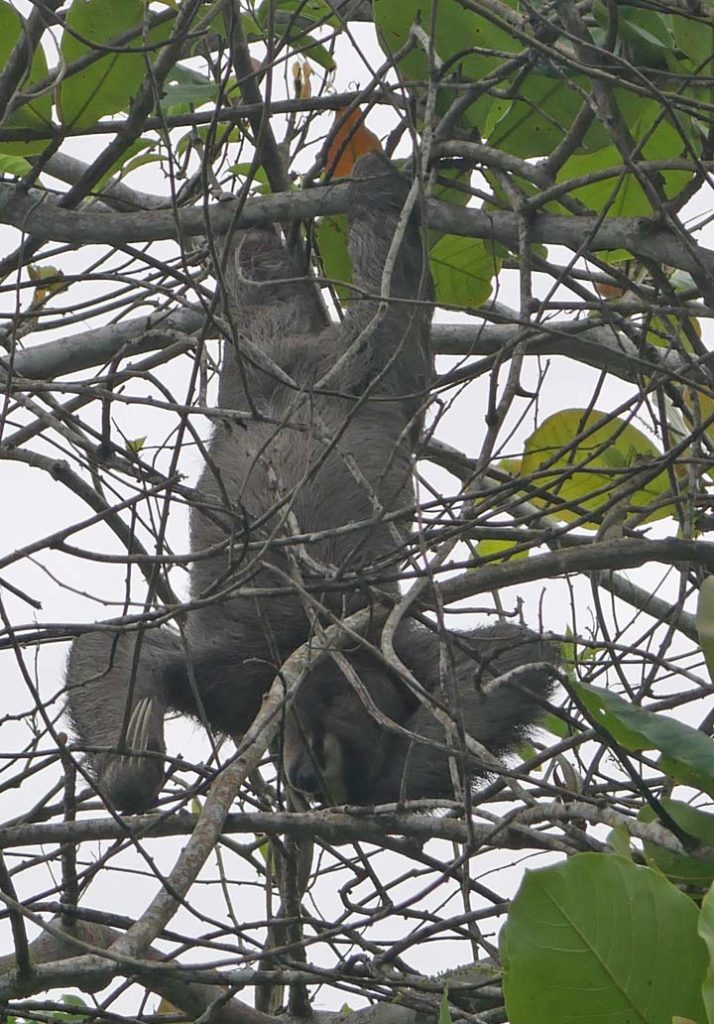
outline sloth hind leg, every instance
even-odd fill
[[[168,699],[167,682],[168,668],[180,655],[180,641],[166,629],[143,632],[137,653],[138,635],[100,631],[82,635],[75,640],[70,653],[67,674],[68,710],[79,740],[89,748],[103,748],[90,753],[90,760],[102,793],[113,807],[126,812],[144,811],[155,803],[164,778],[164,717]]]

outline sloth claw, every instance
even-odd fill
[[[101,780],[106,794],[111,804],[119,810],[131,813],[144,811],[155,804],[163,782],[164,772],[161,759],[144,755],[151,752],[164,754],[164,746],[158,707],[152,697],[146,696],[138,700],[132,712],[127,728],[124,753],[109,756],[101,774]]]
[[[119,756],[122,767],[128,767],[137,760],[135,752],[149,750],[149,729],[151,712],[153,707],[153,699],[149,697],[142,697],[137,703],[133,711],[128,724],[125,741],[126,751]]]

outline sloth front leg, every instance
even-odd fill
[[[84,634],[75,640],[70,653],[67,674],[68,709],[78,737],[90,750],[90,762],[103,796],[117,809],[127,812],[144,811],[155,803],[164,778],[164,717],[167,699],[166,666],[179,651],[179,641],[170,633],[164,629],[143,632],[137,654],[138,635],[100,631]]]

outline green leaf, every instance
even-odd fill
[[[617,743],[632,753],[655,748],[661,753],[660,766],[665,773],[679,782],[693,787],[714,796],[714,742],[700,731],[662,714],[650,712],[623,699],[612,692],[573,681],[571,686],[589,712],[594,722],[604,729]]]
[[[660,804],[681,829],[704,845],[714,848],[714,815],[706,812],[681,801],[666,797],[661,797]],[[643,808],[644,813],[651,810],[650,806]],[[642,820],[649,820],[644,816]]]
[[[691,275],[687,272],[680,269],[676,269],[669,276],[669,284],[674,288],[675,292],[682,293],[680,292],[689,291],[697,287]],[[695,320],[696,324],[699,322]]]
[[[708,859],[675,852],[649,841],[644,841],[643,846],[647,863],[656,868],[677,885],[695,886],[700,889],[710,886],[714,878],[714,859]],[[663,808],[676,824],[685,832],[706,846],[714,846],[714,816],[682,802],[663,797],[660,802]],[[638,814],[638,819],[647,822],[656,820],[655,811],[649,806],[644,806]]]
[[[67,1024],[82,1024],[87,1018],[87,1013],[76,1014],[60,1011],[55,1011],[49,1014],[49,1019]],[[67,1005],[85,1009],[88,1009],[88,1005],[81,997],[70,994],[63,994],[61,998],[63,1003]]]
[[[690,57],[699,73],[708,76],[712,76],[714,64],[714,24],[691,18],[678,14],[672,15],[673,32],[677,46]]]
[[[151,153],[146,154],[145,150],[154,150],[158,144],[154,141],[140,138],[131,143],[98,181],[94,188],[95,193],[99,193],[107,182],[117,174],[121,177],[125,177],[132,169],[152,161],[161,159],[158,155],[152,158]]]
[[[634,173],[622,173],[622,157],[616,146],[610,145],[590,154],[577,153],[568,159],[557,174],[558,183],[581,178],[598,171],[614,169],[612,177],[574,188],[569,194],[597,213],[609,216],[649,216],[653,212],[651,203]],[[683,156],[684,144],[680,131],[663,118],[660,103],[647,98],[628,95],[617,89],[612,92],[630,132],[635,140],[642,143],[639,159],[656,160],[676,159]],[[690,181],[693,171],[661,171],[659,175],[668,198],[672,198]]]
[[[274,24],[283,30],[291,26],[296,26],[305,30],[312,26],[319,25],[330,25],[334,27],[339,26],[339,21],[329,3],[324,0],[264,0],[256,12],[256,21],[263,29],[267,28],[272,14]]]
[[[703,653],[711,680],[714,681],[714,577],[708,576],[703,580],[699,591],[696,615],[696,625],[700,646]]]
[[[670,478],[664,470],[642,485],[636,478],[638,470],[646,470],[647,464],[661,456],[656,446],[636,428],[623,420],[593,410],[568,409],[554,414],[545,420],[527,440],[522,465],[522,475],[537,474],[535,484],[553,494],[550,502],[539,496],[531,499],[561,521],[572,522],[588,512],[593,512],[593,518],[582,523],[586,528],[595,528],[600,515],[616,501],[622,506],[624,515],[642,514],[654,501],[658,502],[670,492]],[[645,517],[650,521],[673,513],[671,506],[660,504]],[[632,474],[632,491],[627,488],[628,472]]]
[[[62,994],[62,1002],[67,1005],[83,1007],[87,1007],[88,1005],[84,999],[74,994]]]
[[[513,34],[495,25],[472,9],[468,9],[457,0],[438,0],[433,10],[433,0],[372,0],[374,21],[381,45],[387,54],[396,54],[409,41],[412,24],[418,24],[429,33],[434,23],[434,48],[437,56],[445,65],[446,80],[441,82],[437,99],[437,112],[444,113],[456,97],[456,92],[447,87],[449,74],[458,81],[478,81],[503,64],[503,53],[519,52],[523,47]],[[426,81],[429,77],[428,59],[421,45],[416,45],[401,57],[398,64],[401,75],[412,82]],[[477,127],[483,124],[494,101],[492,96],[485,94],[477,99],[463,115],[463,123]],[[505,5],[515,9],[516,0],[505,0]],[[479,52],[468,52],[477,47]],[[492,57],[487,51],[495,51]]]
[[[609,146],[590,155],[574,155],[566,161],[557,176],[558,183],[573,179],[578,179],[596,171],[605,171],[614,167],[613,175],[592,183],[575,187],[568,193],[592,210],[610,217],[652,216],[652,206],[640,183],[632,173],[622,173],[622,157],[615,146]],[[687,171],[665,171],[660,173],[668,199],[673,197],[688,183],[693,175]],[[652,156],[651,160],[681,157],[681,137],[672,126],[664,123],[658,131],[659,141],[664,135],[669,138],[678,151],[663,158]],[[645,143],[644,150],[650,150],[655,147]],[[645,153],[645,158],[651,158]]]
[[[438,168],[438,176],[432,191],[432,197],[457,206],[466,206],[471,197],[470,185],[471,181],[471,170],[465,171],[460,167],[450,167],[446,166]],[[435,240],[441,237],[437,235]]]
[[[214,103],[218,95],[218,86],[214,81],[202,74],[181,65],[175,65],[167,76],[162,103],[163,109],[168,112],[176,112],[176,108],[183,108],[187,112],[190,107],[199,107],[206,104]]]
[[[698,931],[709,951],[709,963],[703,984],[702,989],[707,1016],[706,1018],[709,1024],[714,1024],[714,892],[710,889],[703,900],[698,925]]]
[[[620,38],[627,43],[627,54],[636,66],[666,69],[668,65],[667,56],[673,50],[674,40],[666,19],[660,14],[652,10],[646,10],[633,6],[623,5],[618,8],[618,26]]]
[[[295,32],[291,34],[289,41],[292,48],[299,53],[301,58],[311,60],[323,67],[327,72],[331,72],[335,70],[337,65],[334,59],[327,49],[321,44],[305,33]]]
[[[621,27],[622,35],[659,49],[670,49],[673,45],[673,37],[662,15],[632,6],[620,6],[618,11]]]
[[[618,4],[616,25],[618,42],[617,51],[637,67],[667,68],[669,58],[673,55],[674,41],[671,29],[671,18],[655,11],[624,4]],[[609,33],[611,25],[610,9],[600,0],[594,0],[592,11],[596,19],[603,28],[605,34]]]
[[[679,315],[671,314],[658,314],[647,318],[647,325],[646,339],[650,344],[669,349],[677,345],[688,353],[692,353],[693,346],[685,329],[685,324]],[[687,324],[697,336],[701,338],[701,326],[699,320],[694,317],[687,317]]]
[[[250,174],[250,194],[262,194],[266,195],[270,194],[271,190],[266,170],[262,165],[255,166],[249,162],[231,165],[230,172],[236,176],[244,182]]]
[[[686,403],[684,407],[686,411],[686,422],[696,428],[705,423],[708,425],[703,430],[710,439],[714,438],[714,398],[708,393],[704,386],[696,386],[692,385],[682,389]],[[710,466],[705,470],[710,477],[714,477],[714,467]],[[681,420],[679,430],[681,431]]]
[[[46,148],[49,138],[51,123],[52,100],[49,92],[25,104],[3,121],[2,128],[7,129],[29,129],[45,132],[47,136],[47,141],[27,142],[2,142],[2,151],[4,155],[30,156],[41,152]],[[0,5],[0,69],[4,67],[20,36],[23,23],[21,17],[11,5],[1,0]],[[47,77],[47,64],[42,47],[37,47],[34,52],[29,74],[21,80],[21,89],[26,92],[34,84]],[[11,169],[8,173],[17,173]]]
[[[216,149],[218,144],[223,145],[230,143],[239,143],[244,136],[239,126],[228,127],[223,125],[217,134],[214,125],[197,125],[179,139],[176,152],[182,155],[199,142],[205,146],[209,145]],[[251,163],[247,163],[242,166],[251,167]]]
[[[233,17],[237,14],[240,19],[244,35],[249,42],[265,42],[265,34],[255,18],[248,12],[244,10],[239,12],[235,9],[238,5],[234,5]],[[210,21],[207,27],[209,33],[214,33],[222,38],[227,38],[227,30],[223,12],[219,5],[218,12]],[[164,0],[164,2],[173,3],[175,0]],[[195,46],[201,41],[197,40]]]
[[[573,735],[573,729],[565,722],[561,718],[551,713],[547,713],[540,724],[546,730],[561,739],[566,739]]]
[[[170,33],[170,23],[166,23],[145,38],[141,34],[130,44],[118,50],[113,50],[83,70],[75,73],[63,80],[58,91],[58,107],[62,123],[80,128],[95,124],[103,117],[129,108],[132,98],[136,95],[147,72],[148,65],[154,58],[154,52],[145,50],[148,44],[157,43]],[[113,0],[73,0],[67,15],[67,27],[63,33],[60,46],[61,56],[69,64],[100,46],[108,44],[118,36],[142,24],[146,8],[142,0],[122,0],[121,4]]]
[[[28,276],[35,285],[35,290],[32,301],[33,306],[44,303],[53,295],[60,294],[69,288],[62,270],[52,266],[35,264],[28,266]]]
[[[149,164],[162,162],[164,158],[157,153],[149,151],[142,153],[134,158],[129,160],[122,164],[121,171],[121,178],[127,177],[133,171],[141,167]]]
[[[511,103],[507,112],[487,128],[489,144],[521,157],[545,156],[551,153],[554,147],[562,141],[564,134],[571,125],[584,100],[580,92],[561,79],[531,72],[521,84],[518,95]],[[586,138],[583,148],[589,151],[605,144],[608,138],[596,125]],[[573,83],[589,92],[586,81],[576,78]]]
[[[624,823],[614,827],[607,836],[607,846],[617,855],[632,860],[632,855],[630,835],[628,830]]]
[[[467,310],[475,309],[489,298],[492,288],[492,280],[500,268],[500,263],[482,240],[446,234],[440,238],[430,251],[430,265],[435,286],[438,304],[463,307]]]
[[[637,753],[656,746],[645,733],[638,728],[645,725],[645,716],[657,717],[637,706],[634,706],[608,691],[593,687],[573,680],[570,685],[590,713],[594,721],[604,729],[617,743],[631,752]],[[636,719],[631,728],[631,719],[634,714]]]
[[[442,994],[440,1002],[438,1021],[438,1024],[452,1024],[452,1017],[449,1006],[448,997],[448,985],[445,985]]]
[[[336,62],[327,49],[308,34],[312,28],[327,25],[338,28],[340,23],[329,4],[322,0],[266,0],[257,11],[256,20],[264,36],[270,24],[270,17],[272,11],[274,37],[279,40],[284,40],[294,49],[300,51],[301,56],[313,60],[328,71],[336,70]]]
[[[273,853],[271,844],[269,839],[267,838],[256,848],[259,855],[262,859],[267,869],[272,870],[274,866],[273,861]]]
[[[0,174],[11,175],[19,178],[24,176],[30,169],[31,165],[29,161],[20,156],[5,155],[4,145],[0,151]]]
[[[494,562],[514,561],[528,557],[529,551],[525,549],[517,551],[512,550],[517,547],[519,543],[518,541],[491,539],[485,539],[478,542],[476,549],[477,555],[482,558],[488,558]],[[479,571],[476,567],[475,571]]]
[[[698,913],[694,903],[657,873],[621,857],[579,853],[562,864],[528,873],[510,907],[508,921],[501,934],[506,1011],[510,1024],[549,1024],[575,1021],[580,1024],[670,1024],[674,1015],[704,1020],[701,986],[708,960],[704,943],[697,933]]]
[[[350,283],[352,279],[352,268],[347,245],[347,221],[345,215],[337,215],[321,218],[316,229],[316,239],[320,254],[324,276],[334,283],[335,289],[339,297],[343,300],[349,299],[352,294],[352,290],[344,285]]]

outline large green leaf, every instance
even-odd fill
[[[272,23],[274,34],[277,39],[285,39],[292,48],[299,50],[302,56],[313,60],[328,71],[334,70],[336,66],[335,60],[327,49],[308,34],[313,28],[328,25],[339,29],[339,20],[326,0],[265,0],[257,10],[255,23],[264,34]]]
[[[580,854],[556,866],[528,873],[512,903],[501,937],[506,1008],[510,1024],[553,1024],[560,1021],[593,1024],[671,1024],[674,1015],[704,1021],[701,987],[708,960],[705,944],[697,934],[698,914],[695,904],[659,874],[619,856]]]
[[[471,197],[471,169],[465,169],[459,166],[455,167],[443,166],[438,169],[438,176],[431,193],[433,198],[458,206],[466,206]]]
[[[542,156],[550,154],[555,146],[562,142],[564,134],[572,124],[583,102],[582,90],[587,91],[587,83],[583,80],[577,80],[578,89],[568,87],[562,78],[531,72],[519,85],[518,97],[513,100],[507,112],[496,120],[497,107],[492,108],[486,127],[489,144],[513,154],[524,157]],[[606,144],[607,138],[603,129],[595,125],[588,134],[583,145],[588,151]]]
[[[670,478],[665,470],[643,483],[636,480],[639,472],[660,455],[655,445],[635,427],[623,420],[593,410],[565,409],[547,418],[527,440],[520,475],[537,474],[536,485],[553,495],[550,502],[539,496],[533,499],[559,519],[570,522],[591,511],[594,518],[581,524],[594,529],[600,515],[617,502],[625,516],[640,514],[654,502],[659,504],[646,517],[649,521],[672,513],[672,507],[658,503],[670,491]],[[628,478],[632,483],[632,489],[628,490]]]
[[[671,18],[651,10],[645,10],[633,5],[619,5],[618,14],[618,24],[621,37],[629,43],[631,56],[637,61],[655,67],[666,67],[662,52],[673,49],[674,41],[670,27]]]
[[[569,193],[595,212],[609,216],[649,216],[653,212],[651,203],[634,173],[622,173],[622,155],[613,144],[589,155],[575,154],[566,161],[557,176],[558,183],[581,178],[595,172],[618,168],[611,177],[577,187]],[[679,131],[666,120],[661,119],[661,106],[647,100],[640,108],[638,118],[631,120],[628,126],[635,140],[643,139],[640,158],[650,160],[678,159],[684,155],[684,142]],[[693,171],[667,170],[658,173],[668,199],[674,197],[691,179]]]
[[[660,766],[665,773],[679,782],[696,788],[714,796],[714,742],[703,733],[673,718],[646,710],[623,699],[611,691],[574,682],[570,684],[595,721],[621,746],[634,753],[655,748],[661,753]]]
[[[705,658],[710,678],[714,682],[714,577],[709,576],[704,579],[700,587],[698,598],[696,617],[696,625],[700,646]]]
[[[0,151],[0,174],[21,177],[25,175],[30,169],[31,165],[29,161],[21,156],[4,154],[4,146]]]
[[[175,113],[184,113],[189,111],[192,107],[197,108],[205,104],[214,104],[218,94],[218,87],[215,81],[200,73],[183,65],[177,64],[171,70],[166,78],[163,92],[162,107],[166,112]]]
[[[438,304],[461,307],[467,310],[474,310],[489,298],[492,288],[492,280],[499,270],[500,262],[482,240],[444,234],[432,248],[430,254],[430,265],[435,285]]]
[[[323,271],[326,278],[335,283],[335,289],[339,297],[344,301],[352,295],[352,291],[349,285],[352,280],[352,268],[347,245],[347,219],[345,215],[335,215],[321,218],[317,224],[316,235]]]
[[[514,550],[520,545],[517,540],[512,541],[497,539],[482,539],[475,547],[475,552],[479,558],[488,559],[496,562],[520,560],[529,556],[529,550],[525,548],[521,550]],[[473,572],[479,572],[479,566],[474,566]]]
[[[712,76],[714,67],[714,23],[687,17],[682,14],[672,14],[673,33],[677,44],[692,61],[697,72],[705,76]]]
[[[609,217],[643,217],[652,215],[653,208],[635,174],[622,172],[623,158],[616,145],[608,145],[592,155],[576,154],[564,163],[557,175],[558,183],[584,177],[597,171],[619,168],[612,176],[574,188],[570,194],[598,214],[604,213]],[[674,127],[663,115],[662,104],[656,100],[615,89],[613,94],[621,114],[633,139],[641,143],[639,160],[675,160],[684,156],[685,145],[679,129]],[[668,198],[675,197],[691,178],[690,171],[660,171],[659,175]]]
[[[706,944],[709,951],[709,964],[703,986],[703,992],[708,1024],[714,1024],[714,892],[710,888],[702,903],[698,926],[699,934]]]
[[[700,888],[707,887],[714,881],[714,859],[707,859],[683,853],[678,853],[649,841],[644,841],[643,846],[648,865],[655,867],[676,884],[681,884]],[[704,846],[714,847],[714,816],[682,802],[665,797],[659,801],[671,819],[685,832],[696,839]],[[655,811],[647,804],[637,815],[640,820],[650,822],[656,820]]]
[[[256,22],[263,29],[267,28],[271,19],[277,31],[292,31],[296,29],[305,31],[309,31],[312,27],[328,25],[334,27],[339,27],[340,22],[327,0],[263,0],[256,12]]]
[[[137,93],[154,55],[151,51],[143,52],[148,43],[155,44],[170,33],[170,24],[166,24],[145,38],[140,34],[126,47],[112,50],[89,66],[63,80],[58,91],[58,106],[62,123],[82,128],[95,124],[103,117],[129,108],[131,100]],[[141,24],[145,14],[145,6],[142,0],[122,0],[121,4],[112,0],[73,0],[67,15],[67,27],[63,33],[60,48],[64,61],[70,63]]]
[[[434,10],[430,0],[373,0],[373,13],[380,40],[387,53],[394,54],[403,49],[410,39],[411,26],[417,24],[430,33],[434,14],[434,48],[436,55],[445,66],[446,81],[451,73],[454,77],[479,81],[503,64],[504,54],[520,51],[523,47],[512,33],[494,24],[474,11],[467,8],[457,0],[439,0]],[[429,78],[428,58],[422,47],[417,45],[399,58],[399,69],[404,78],[414,82],[426,82]],[[493,98],[485,93],[464,113],[464,122],[476,126],[483,125]],[[441,85],[437,101],[437,109],[443,113],[454,100],[456,93]],[[505,6],[516,8],[515,0],[505,0]],[[495,51],[494,56],[484,51]],[[479,52],[469,52],[477,47]]]
[[[632,5],[618,4],[616,26],[617,32],[617,44],[616,51],[635,66],[665,69],[668,65],[668,55],[673,51],[674,41],[671,29],[671,18],[651,10],[647,10]],[[593,2],[593,15],[608,33],[613,25],[609,6],[600,0]]]
[[[0,144],[0,153],[9,155],[28,156],[41,152],[49,142],[52,103],[50,94],[46,93],[21,107],[2,122],[3,129],[28,129],[47,132],[47,140],[27,143],[23,142],[14,143],[4,142]],[[18,13],[5,0],[0,0],[0,68],[4,67],[20,36],[22,29],[22,21]],[[47,76],[47,64],[43,50],[38,46],[33,54],[29,76],[22,79],[22,87],[24,91]]]

